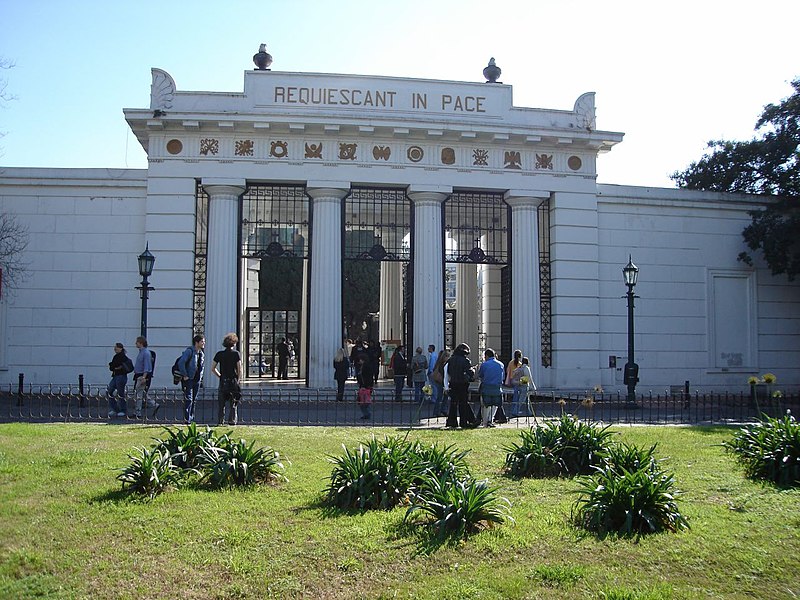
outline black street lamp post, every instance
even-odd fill
[[[635,296],[633,290],[637,282],[639,269],[636,265],[632,263],[632,258],[629,254],[629,262],[623,269],[624,282],[628,289],[626,296],[627,298],[628,320],[628,359],[624,369],[624,383],[627,387],[627,404],[634,405],[636,401],[635,388],[638,381],[638,364],[635,363],[634,352],[634,300]]]
[[[149,285],[148,279],[152,274],[155,258],[149,251],[149,244],[147,244],[144,252],[138,256],[138,263],[139,273],[142,277],[141,285],[136,287],[140,292],[142,302],[141,315],[141,336],[146,337],[147,333],[147,303],[149,294],[154,288]]]

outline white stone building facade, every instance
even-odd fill
[[[136,257],[147,245],[156,258],[148,314],[148,340],[159,356],[156,385],[169,384],[169,366],[197,329],[203,331],[212,350],[228,331],[238,331],[245,348],[256,336],[249,322],[259,298],[259,272],[269,260],[291,255],[302,271],[302,304],[297,312],[297,377],[311,387],[332,387],[332,355],[342,343],[342,269],[357,233],[366,231],[375,244],[361,257],[380,262],[380,340],[402,339],[411,347],[449,344],[448,331],[474,348],[523,349],[541,388],[620,390],[628,338],[622,269],[630,254],[640,269],[636,309],[636,361],[640,366],[639,391],[661,391],[688,380],[693,390],[742,390],[749,376],[773,371],[786,389],[800,382],[800,284],[772,276],[762,262],[751,268],[737,260],[749,211],[763,206],[769,199],[749,196],[597,184],[596,157],[622,141],[622,134],[597,130],[593,94],[583,94],[570,111],[513,107],[511,85],[265,71],[245,72],[243,93],[180,92],[168,73],[154,68],[150,108],[124,110],[127,121],[150,157],[148,170],[0,168],[0,210],[14,214],[29,228],[28,279],[0,300],[0,383],[14,384],[22,372],[27,382],[44,383],[105,382],[113,344],[122,340],[132,351],[141,318]],[[444,309],[445,264],[456,262],[456,308],[452,323]]]

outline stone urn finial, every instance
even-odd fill
[[[483,70],[483,74],[486,79],[486,83],[497,83],[497,79],[498,79],[502,72],[500,68],[496,66],[495,60],[492,56],[487,66]]]
[[[272,63],[272,56],[266,52],[266,44],[261,43],[259,48],[259,52],[253,56],[253,61],[257,68],[256,70],[270,70],[269,67]]]

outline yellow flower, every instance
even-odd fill
[[[566,405],[566,400],[562,398],[560,398],[558,402],[561,407],[562,405],[562,407]]]
[[[775,383],[777,379],[775,375],[771,373],[767,373],[762,376],[762,378],[763,382],[767,384],[771,384]]]
[[[432,391],[432,389],[430,385],[425,385],[424,387],[423,385],[422,392],[426,395],[430,395]]]
[[[779,399],[783,397],[783,395],[781,391],[779,390],[777,390],[772,393],[773,398]]]
[[[759,383],[759,379],[757,377],[753,376],[750,376],[747,381],[749,385],[755,385]]]
[[[529,378],[526,376],[522,376],[520,379],[520,383],[523,385],[527,385],[529,382]]]
[[[582,406],[589,408],[593,407],[593,406],[595,402],[593,397],[589,396],[587,396],[581,401]]]

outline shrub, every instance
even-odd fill
[[[280,472],[284,468],[280,460],[279,454],[270,448],[265,447],[255,448],[255,441],[248,445],[244,439],[234,441],[226,434],[216,440],[216,445],[209,444],[201,448],[197,461],[200,467],[203,481],[216,488],[225,487],[246,486],[273,481],[283,477]]]
[[[722,444],[728,451],[736,455],[737,460],[744,468],[749,477],[769,481],[784,487],[800,485],[800,426],[790,413],[780,418],[765,417],[754,424],[742,427],[734,436],[732,440]]]
[[[652,445],[649,449],[643,449],[636,446],[623,443],[609,445],[604,456],[604,463],[618,473],[625,471],[635,471],[643,468],[654,470],[658,469],[658,463],[654,456],[656,448],[656,444]]]
[[[607,427],[601,428],[595,425],[581,421],[569,415],[563,415],[558,421],[550,422],[520,433],[522,440],[521,444],[514,443],[503,448],[506,452],[505,471],[512,477],[546,477],[564,475],[569,476],[590,473],[593,467],[602,464],[609,444],[609,439],[613,434]]]
[[[388,437],[380,442],[373,437],[369,442],[362,442],[355,451],[344,447],[344,454],[339,457],[328,457],[335,466],[329,478],[330,482],[325,491],[326,502],[338,508],[375,509],[389,509],[399,504],[406,496],[409,490],[422,479],[427,466],[417,453],[411,452],[412,444],[397,437]]]
[[[649,463],[634,471],[630,471],[609,465],[597,468],[595,475],[581,480],[580,496],[573,506],[572,519],[577,525],[601,534],[614,533],[625,536],[634,534],[638,535],[663,531],[676,531],[688,528],[688,523],[679,510],[675,499],[679,492],[674,488],[674,478]]]
[[[436,444],[426,446],[419,442],[415,442],[408,451],[417,456],[421,462],[420,466],[424,471],[422,476],[413,483],[415,487],[424,486],[430,481],[431,477],[437,478],[444,477],[455,480],[467,478],[470,474],[465,458],[469,451],[459,451],[453,444],[441,447]]]
[[[162,492],[170,486],[179,483],[182,474],[180,469],[175,466],[169,453],[160,448],[149,449],[141,448],[135,448],[137,454],[128,454],[131,461],[130,465],[124,468],[117,478],[122,484],[122,489],[152,498]]]
[[[423,490],[412,496],[411,506],[407,510],[404,520],[414,522],[416,513],[424,514],[423,520],[432,526],[438,538],[442,539],[449,536],[462,537],[495,523],[501,523],[512,518],[508,513],[510,505],[507,499],[496,497],[497,488],[491,488],[485,480],[477,481],[470,477],[460,480],[454,480],[446,475],[439,477],[432,476]]]
[[[217,440],[213,431],[207,425],[204,431],[198,429],[193,421],[184,429],[174,429],[164,425],[168,438],[164,440],[156,439],[156,448],[161,448],[171,455],[176,466],[185,469],[195,469],[198,465],[198,459],[204,447],[216,444]]]

